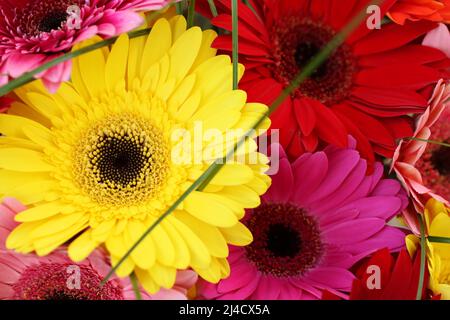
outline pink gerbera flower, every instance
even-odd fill
[[[143,22],[143,18],[134,11],[159,9],[171,2],[166,0],[29,0],[0,0],[0,84],[6,83],[11,77],[15,78],[49,61],[70,50],[74,44],[91,37],[96,34],[105,37],[111,37],[130,30],[138,26]],[[56,90],[60,82],[68,80],[70,76],[71,66],[70,61],[54,67],[39,75],[49,89]]]
[[[412,202],[404,212],[405,220],[417,235],[419,231],[417,217],[417,212],[422,212],[427,201],[432,197],[447,204],[450,197],[450,181],[449,177],[450,149],[436,144],[429,144],[425,141],[415,140],[400,141],[394,155],[391,170],[394,170],[411,196]],[[415,132],[413,138],[425,140],[431,140],[450,143],[450,111],[448,107],[450,100],[450,82],[441,80],[435,88],[429,101],[429,105],[424,114],[417,118]],[[437,28],[429,32],[423,40],[423,45],[434,47],[446,53],[450,58],[450,33],[446,25],[440,24]]]
[[[436,144],[428,144],[425,140],[432,140],[449,143],[450,133],[450,109],[448,108],[450,96],[450,84],[440,80],[437,86],[430,101],[430,105],[424,114],[417,119],[416,130],[413,139],[400,142],[393,159],[392,168],[411,196],[412,204],[404,212],[404,216],[408,224],[415,233],[419,233],[417,217],[417,212],[423,212],[425,203],[432,197],[442,202],[448,203],[446,199],[450,199],[450,180],[449,178],[450,148]]]
[[[407,198],[399,183],[394,180],[382,179],[383,166],[376,162],[373,174],[366,176],[367,163],[354,148],[356,141],[350,140],[351,149],[340,149],[331,145],[322,152],[304,154],[293,163],[289,162],[283,150],[281,150],[280,171],[273,177],[273,183],[267,194],[263,196],[261,205],[257,208],[247,212],[244,222],[254,236],[254,242],[245,248],[231,247],[229,261],[231,268],[231,276],[215,285],[201,281],[199,285],[199,295],[208,299],[321,299],[323,289],[341,296],[350,290],[354,276],[348,269],[356,262],[381,248],[387,247],[398,251],[404,244],[404,233],[398,229],[385,225],[387,221],[406,206]]]
[[[101,249],[96,250],[84,262],[76,264],[68,258],[66,250],[62,248],[45,257],[39,257],[35,255],[22,255],[5,249],[5,241],[8,235],[18,224],[14,221],[14,215],[26,208],[14,199],[5,199],[4,203],[0,205],[0,299],[42,300],[131,300],[136,298],[129,279],[121,279],[114,277],[102,286],[98,285],[111,268],[106,252]],[[192,271],[182,271],[178,273],[175,285],[172,289],[161,289],[157,294],[149,295],[141,288],[142,298],[148,300],[172,300],[186,299],[187,290],[196,283],[197,275]],[[79,270],[80,274],[78,285],[76,274]]]

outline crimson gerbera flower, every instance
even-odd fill
[[[0,0],[0,84],[6,83],[11,77],[15,78],[49,61],[70,50],[74,44],[80,42],[97,34],[103,37],[111,37],[130,30],[138,26],[143,22],[143,18],[134,11],[159,9],[168,4],[169,0],[29,0]],[[68,80],[70,76],[71,64],[70,60],[47,70],[39,76],[48,88],[55,90],[60,82]]]
[[[412,124],[406,115],[423,112],[427,106],[427,98],[420,94],[421,90],[436,83],[445,74],[449,61],[443,52],[414,42],[437,25],[431,22],[422,21],[415,23],[407,23],[403,26],[393,24],[385,25],[379,30],[372,30],[364,23],[329,57],[327,61],[284,102],[271,117],[273,128],[280,129],[280,141],[291,157],[296,157],[306,151],[311,152],[329,143],[342,147],[346,146],[348,133],[357,139],[359,152],[372,163],[375,158],[374,153],[391,158],[398,138],[412,135]],[[357,14],[369,4],[369,0],[347,0],[344,4],[337,0],[250,0],[255,13],[242,3],[239,7],[239,61],[246,66],[246,74],[241,82],[241,87],[247,91],[250,99],[270,104],[293,79],[298,72]],[[212,21],[214,25],[228,30],[232,29],[230,0],[217,0],[216,4],[221,14]],[[223,35],[213,43],[216,48],[231,52],[232,44],[231,35]],[[380,8],[383,16],[394,1],[385,0]]]
[[[420,269],[420,253],[416,253],[414,258],[411,258],[407,251],[403,250],[395,257],[390,252],[388,248],[377,251],[372,257],[362,264],[358,269],[356,273],[357,279],[353,280],[352,289],[349,298],[351,300],[415,300],[419,283]],[[340,299],[339,297],[329,292],[324,292],[323,298],[327,300],[332,299]],[[427,283],[428,273],[426,271],[424,283]],[[424,287],[423,298],[425,295],[426,285]],[[379,276],[379,280],[375,278]]]

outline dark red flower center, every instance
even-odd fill
[[[301,275],[318,264],[324,252],[324,246],[321,240],[321,235],[316,220],[303,209],[291,204],[281,203],[266,203],[253,210],[250,216],[244,222],[253,234],[254,239],[253,243],[246,247],[246,253],[249,260],[263,273],[279,277],[288,277]]]
[[[440,175],[445,176],[449,176],[450,174],[450,148],[445,146],[441,146],[435,150],[432,154],[431,158],[431,162],[434,168],[438,171]],[[450,142],[450,139],[446,140]]]
[[[292,17],[288,17],[276,22],[271,33],[273,36],[274,50],[273,55],[276,62],[272,70],[275,78],[286,86],[290,84],[297,74],[302,71],[321,50],[332,40],[336,33],[332,28],[321,22],[315,21],[308,18]],[[353,83],[353,79],[356,69],[356,64],[350,47],[344,44],[334,51],[325,62],[314,71],[309,78],[301,84],[299,89],[295,93],[296,96],[304,96],[316,99],[325,104],[332,104],[340,102],[348,96]]]
[[[68,8],[73,5],[81,6],[86,1],[82,0],[45,0],[41,1],[30,1],[23,7],[16,10],[16,19],[19,31],[23,34],[29,36],[36,36],[42,33],[47,33],[61,28],[66,23],[68,16]]]
[[[67,263],[42,263],[27,268],[22,274],[18,281],[13,286],[14,294],[14,298],[20,300],[123,300],[122,288],[111,281],[109,281],[102,286],[100,284],[103,278],[92,267],[85,265],[78,265],[74,270],[74,265]],[[78,275],[75,273],[79,271]]]

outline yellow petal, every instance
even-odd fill
[[[44,256],[50,253],[84,230],[85,230],[88,224],[84,221],[80,221],[80,223],[75,224],[66,228],[59,232],[45,237],[34,240],[33,245],[36,252],[39,256]]]
[[[160,224],[166,232],[170,239],[174,247],[175,251],[175,255],[174,266],[180,269],[185,269],[189,266],[190,258],[191,260],[191,255],[187,246],[184,240],[176,229],[171,224],[166,221],[171,219],[169,218]]]
[[[61,109],[58,105],[56,101],[47,95],[34,92],[30,92],[26,94],[30,102],[30,106],[34,108],[38,112],[43,115],[49,118],[52,116],[61,116]]]
[[[218,283],[221,279],[221,266],[216,258],[213,258],[210,265],[206,268],[203,268],[193,267],[194,271],[198,273],[200,277],[209,282],[214,284]]]
[[[55,202],[51,202],[34,207],[26,210],[19,213],[15,216],[15,220],[19,222],[28,222],[42,220],[56,215],[62,212],[64,206],[59,203]]]
[[[146,42],[142,56],[141,69],[141,77],[143,77],[150,66],[155,63],[159,61],[169,50],[172,43],[172,39],[171,30],[169,22],[165,19],[161,19],[156,22],[147,38]]]
[[[223,166],[216,175],[211,181],[210,183],[216,185],[233,186],[237,186],[248,183],[252,180],[254,176],[253,172],[247,165],[236,163],[228,163]]]
[[[95,50],[80,56],[75,59],[79,61],[79,68],[82,80],[85,86],[91,97],[99,97],[106,88],[105,77],[105,56],[101,50]],[[84,42],[83,45],[88,45],[93,44],[102,40],[98,37],[96,37],[91,39]]]
[[[161,265],[156,263],[149,271],[149,273],[156,283],[162,287],[169,289],[173,287],[175,283],[176,277],[176,269],[174,268],[165,267]]]
[[[23,185],[28,183],[31,181],[44,181],[49,179],[49,175],[46,173],[36,173],[20,172],[4,170],[0,170],[0,194],[6,194],[10,190],[18,188]]]
[[[58,184],[53,180],[39,180],[37,181],[30,179],[22,185],[15,188],[11,188],[7,193],[8,196],[12,197],[17,199],[25,205],[36,203],[45,199],[47,194],[58,187]]]
[[[247,96],[246,92],[241,90],[236,90],[232,91],[229,91],[210,101],[206,104],[201,107],[193,116],[192,121],[200,120],[204,120],[216,114],[221,113],[225,111],[231,111],[236,112],[241,110],[244,106],[246,102]]]
[[[147,236],[134,250],[131,254],[133,260],[139,268],[148,269],[154,265],[156,257],[155,254],[155,247],[153,241],[151,237]],[[146,230],[144,226],[141,221],[130,220],[127,225],[124,236],[124,240],[125,246],[129,249],[136,243]]]
[[[22,129],[23,128],[34,127],[43,131],[49,131],[46,127],[39,123],[35,121],[20,116],[8,114],[0,114],[0,131],[3,135],[21,138],[27,138]]]
[[[155,246],[156,254],[156,258],[161,264],[165,265],[170,266],[174,264],[176,252],[175,253],[175,248],[169,236],[165,230],[159,225],[152,232],[149,236],[153,239],[153,242]]]
[[[112,219],[110,220],[104,221],[94,228],[92,228],[92,238],[99,242],[104,242],[109,237],[113,230],[116,225],[116,220]]]
[[[179,108],[187,99],[190,95],[194,86],[196,80],[195,75],[195,74],[188,76],[184,79],[182,81],[171,96],[168,101],[168,109],[169,111],[172,115],[178,112]]]
[[[169,78],[175,78],[178,82],[185,77],[191,68],[193,63],[195,60],[199,51],[202,39],[202,30],[198,27],[193,27],[188,30],[181,35],[173,45],[169,52],[170,61],[170,65]]]
[[[91,236],[91,228],[82,234],[73,241],[71,243],[68,248],[68,254],[71,259],[76,262],[82,261],[89,256],[92,251],[98,246],[98,242],[94,241]]]
[[[186,31],[187,23],[185,18],[181,15],[176,15],[169,20],[170,26],[171,24],[172,36],[172,41],[173,43]]]
[[[30,106],[20,102],[13,102],[8,112],[8,114],[27,118],[27,119],[35,121],[48,128],[50,128],[52,125],[51,121],[47,118],[30,107]]]
[[[228,228],[222,228],[220,229],[227,242],[228,243],[237,246],[245,246],[249,244],[253,241],[253,237],[250,231],[246,226],[239,222],[235,226]]]
[[[14,171],[27,172],[44,172],[53,171],[54,169],[44,158],[44,154],[33,150],[17,148],[0,148],[0,168]]]
[[[120,277],[126,277],[130,275],[133,271],[135,268],[135,264],[131,258],[132,257],[128,257],[119,267],[116,271],[116,274]],[[118,263],[121,257],[119,257],[111,256],[111,265],[115,267]]]
[[[195,61],[193,64],[192,69],[196,68],[205,61],[215,56],[217,52],[217,49],[211,47],[213,42],[217,37],[217,33],[213,30],[204,30],[203,33],[201,46],[199,52]]]
[[[27,253],[33,250],[30,246],[32,242],[28,235],[33,229],[41,224],[41,222],[33,222],[29,223],[25,223],[21,224],[14,229],[9,235],[6,241],[6,249],[17,249],[25,245],[29,248],[29,251],[20,251],[23,253]]]
[[[156,284],[156,283],[151,275],[149,271],[137,268],[135,271],[137,277],[139,281],[139,282],[142,286],[148,293],[153,294],[157,293],[160,289],[160,286]]]
[[[124,80],[127,68],[127,62],[129,47],[129,39],[127,34],[122,34],[117,40],[113,46],[109,55],[106,63],[105,74],[106,85],[109,90],[114,90],[116,86],[119,82]]]
[[[58,215],[53,217],[37,227],[30,233],[30,237],[35,238],[43,237],[51,235],[59,232],[73,225],[78,224],[85,224],[88,220],[88,216],[84,213],[72,213],[74,214]]]
[[[211,254],[216,257],[220,257],[224,258],[228,256],[228,247],[225,239],[218,229],[207,224],[182,211],[177,211],[175,216],[180,220],[194,232],[208,249]]]
[[[239,203],[246,208],[255,208],[259,206],[261,202],[259,195],[255,191],[244,185],[237,185],[223,188],[219,193],[219,194],[229,198]]]
[[[194,232],[179,220],[173,217],[170,222],[178,231],[181,236],[184,240],[188,247],[191,255],[191,260],[190,262],[192,266],[205,267],[209,265],[211,260],[211,255],[207,248]]]
[[[224,227],[231,227],[237,223],[237,219],[235,215],[232,210],[219,201],[215,195],[196,191],[193,191],[184,202],[184,209],[197,218],[205,222],[215,226]]]

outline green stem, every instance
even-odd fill
[[[175,5],[176,9],[176,13],[179,15],[182,15],[183,13],[183,4],[180,0],[180,2],[177,2]]]
[[[210,8],[211,12],[213,16],[214,17],[218,16],[218,12],[214,2],[214,0],[208,0],[208,1]]]
[[[138,280],[135,273],[132,273],[129,278],[130,278],[130,282],[131,282],[134,294],[135,294],[136,300],[142,300],[142,296],[141,292],[139,288],[139,285]]]
[[[440,145],[446,147],[450,147],[450,144],[438,141],[432,140],[423,139],[414,137],[409,137],[407,138],[403,138],[406,140],[413,140],[417,141],[426,142],[432,144]]]
[[[422,217],[419,213],[418,218],[418,219],[420,227],[420,239],[421,249],[420,254],[421,252],[420,261],[420,270],[418,286],[416,297],[416,300],[422,300],[422,295],[424,283],[425,274],[426,254],[427,253],[426,244],[425,225],[423,221]]]
[[[233,28],[232,33],[232,50],[233,72],[233,90],[237,90],[238,88],[238,70],[239,56],[238,52],[239,48],[239,40],[238,17],[238,0],[232,0],[232,24]]]
[[[450,238],[444,237],[428,236],[427,238],[429,242],[437,243],[450,244]]]
[[[194,0],[190,0],[189,2],[188,13],[187,24],[188,28],[190,28],[194,26],[195,14],[195,7],[196,1]]]

